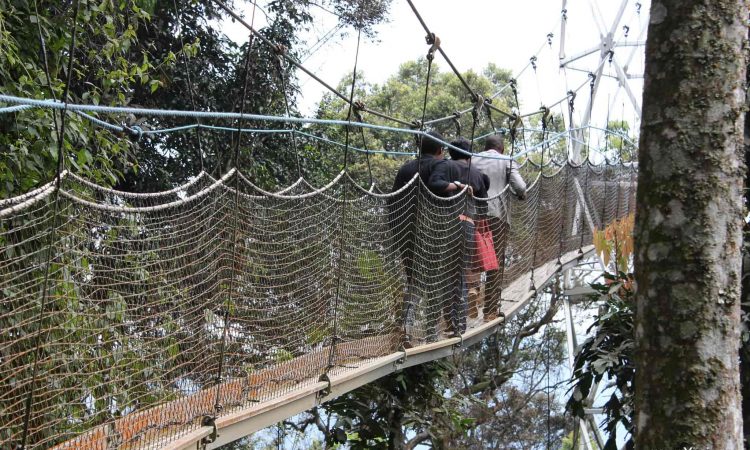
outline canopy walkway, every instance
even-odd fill
[[[189,448],[202,441],[213,449],[394,371],[451,355],[460,346],[477,342],[503,325],[503,317],[484,323],[480,314],[461,337],[446,337],[442,317],[451,304],[455,265],[465,251],[456,219],[471,199],[463,192],[449,199],[435,197],[416,178],[400,192],[388,193],[359,186],[344,171],[325,187],[315,188],[302,179],[279,192],[265,192],[233,169],[217,181],[203,172],[187,184],[164,193],[134,194],[105,189],[67,172],[48,185],[20,197],[0,201],[0,320],[10,325],[0,331],[0,448],[12,448],[26,434],[27,449]],[[541,168],[528,162],[521,169],[530,184],[525,202],[516,200],[507,189],[500,195],[511,211],[502,281],[502,310],[506,319],[525,306],[560,270],[593,253],[592,231],[634,212],[635,167],[627,165],[551,165]],[[414,290],[406,303],[403,249],[413,242]],[[403,347],[406,334],[412,337],[413,348]]]

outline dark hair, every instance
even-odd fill
[[[500,151],[500,153],[504,153],[505,148],[504,147],[504,141],[503,136],[497,135],[492,135],[487,137],[485,141],[485,150],[495,149]]]
[[[441,141],[445,141],[443,137],[439,132],[435,131],[431,131],[425,134],[418,137],[418,144],[420,147],[421,154],[435,155],[439,154],[443,147]]]
[[[467,138],[460,137],[450,143],[452,146],[457,147],[465,151],[466,153],[457,150],[453,148],[450,148],[449,151],[452,160],[468,159],[471,158],[471,143]]]

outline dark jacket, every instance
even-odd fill
[[[427,184],[436,165],[443,161],[432,155],[425,154],[418,159],[413,160],[406,163],[400,168],[396,176],[393,187],[392,192],[399,190],[407,184],[414,176],[419,169],[420,173],[420,177],[425,184]]]
[[[474,197],[479,198],[487,198],[490,183],[489,178],[474,167],[470,166],[466,160],[457,161],[449,160],[444,160],[437,164],[433,171],[427,184],[429,188],[439,196],[449,197],[457,194],[457,191],[447,192],[446,190],[449,184],[456,181],[463,184],[468,184],[472,187]],[[472,200],[468,205],[466,213],[473,217],[480,213],[486,213],[486,202]]]

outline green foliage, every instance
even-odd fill
[[[108,105],[126,105],[133,99],[133,91],[142,86],[150,90],[158,89],[160,82],[152,77],[159,67],[169,66],[173,61],[153,58],[137,39],[137,32],[152,18],[149,12],[154,2],[135,1],[127,2],[82,2],[78,12],[69,101]],[[74,19],[72,5],[68,2],[46,1],[17,1],[1,0],[0,5],[0,91],[7,94],[35,98],[62,98],[66,83]],[[0,198],[22,193],[53,178],[57,165],[58,130],[61,116],[48,110],[34,110],[0,115],[0,147],[3,153],[0,159]],[[122,137],[94,126],[76,114],[68,113],[63,151],[64,166],[100,183],[113,184],[125,170],[131,170],[135,160],[133,143]],[[45,69],[45,59],[49,73]]]
[[[612,382],[616,389],[611,393],[607,402],[603,406],[605,417],[603,425],[609,434],[604,450],[617,449],[617,426],[621,424],[629,434],[625,448],[633,449],[632,435],[634,428],[634,393],[635,371],[634,357],[635,345],[634,327],[635,301],[632,285],[632,275],[616,275],[605,274],[605,284],[596,284],[592,285],[605,302],[601,311],[588,331],[594,330],[593,335],[582,344],[576,357],[573,378],[572,394],[567,403],[568,410],[575,416],[583,419],[587,396],[591,393],[592,386],[603,381]]]
[[[411,121],[422,119],[427,71],[427,61],[423,58],[401,64],[397,73],[381,84],[368,83],[365,75],[358,73],[354,94],[355,99],[365,104],[369,109],[376,110],[400,119]],[[442,72],[437,64],[433,63],[430,86],[425,111],[425,120],[446,117],[471,106],[471,96],[453,72]],[[416,152],[414,140],[408,135],[379,131],[367,130],[363,133],[353,128],[350,134],[350,144],[370,149],[403,152]],[[490,63],[480,74],[470,70],[462,75],[474,91],[485,97],[492,95],[509,81],[511,73]],[[373,180],[383,189],[389,189],[398,166],[404,163],[404,158],[380,155],[369,157]],[[472,135],[472,113],[464,113],[458,121],[448,120],[432,126],[450,140],[460,135],[468,138]],[[317,117],[327,119],[343,119],[347,117],[348,105],[342,100],[327,93],[319,103]],[[369,173],[366,155],[351,152],[348,163],[350,171],[355,179],[365,185],[369,183]],[[340,168],[344,166],[343,149],[324,145],[325,152],[320,154],[326,165]],[[337,129],[314,127],[317,132],[339,142],[345,142],[345,131],[342,127]],[[484,112],[478,122],[473,135],[478,136],[491,132],[493,127]],[[493,105],[504,110],[509,110],[513,100],[509,91],[493,101]],[[337,86],[343,92],[351,92],[352,75],[348,74]],[[394,124],[371,114],[363,113],[363,119],[369,122],[386,125]],[[493,123],[498,128],[504,125],[500,117],[495,113]]]
[[[609,121],[607,127],[611,133],[606,136],[607,141],[608,153],[613,153],[617,155],[615,158],[610,158],[612,162],[634,162],[637,158],[637,138],[631,135],[630,125],[626,120],[620,121]]]

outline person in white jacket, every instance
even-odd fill
[[[472,158],[474,166],[490,179],[490,187],[488,191],[488,198],[493,199],[488,202],[487,209],[488,220],[500,269],[487,272],[487,276],[483,312],[485,321],[490,321],[497,318],[500,310],[500,300],[502,275],[504,270],[505,252],[510,232],[510,222],[509,197],[499,194],[510,184],[511,192],[507,195],[514,195],[521,200],[525,199],[526,193],[526,185],[518,170],[518,166],[513,160],[496,158],[504,153],[504,141],[502,135],[493,135],[486,138],[485,143],[485,151],[477,154]]]

